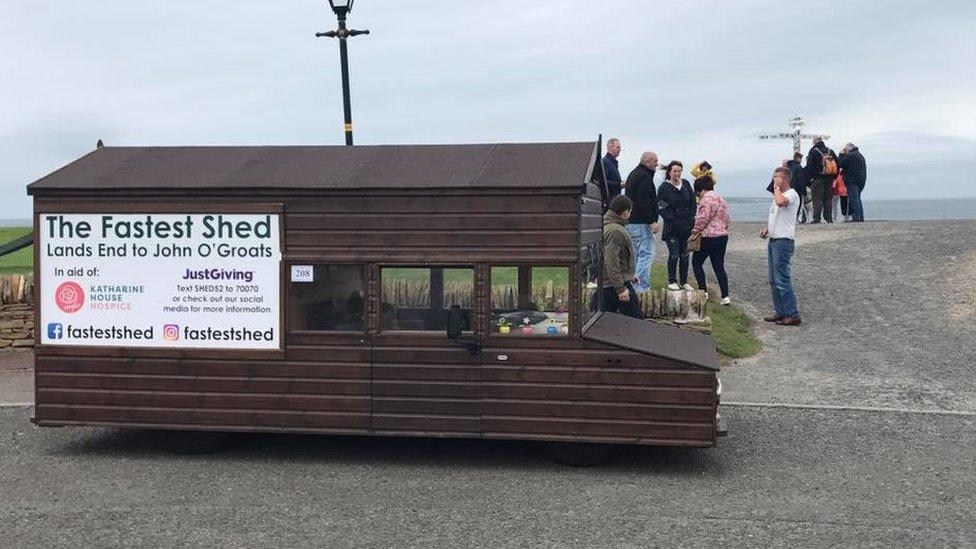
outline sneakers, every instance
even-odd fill
[[[784,317],[774,323],[781,326],[797,326],[801,325],[801,317]]]
[[[731,303],[731,301],[729,297],[723,297],[721,301],[721,305],[725,306],[729,306]]]
[[[694,291],[694,289],[690,284],[686,283],[680,287],[682,288],[680,289],[687,291]]]
[[[667,289],[673,291],[677,291],[681,290],[681,287],[676,283],[672,283],[668,284]]]

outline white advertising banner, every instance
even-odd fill
[[[48,345],[231,349],[280,349],[280,237],[279,214],[44,214],[40,214],[36,229],[39,233],[40,320],[41,344]]]

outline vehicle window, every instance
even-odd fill
[[[389,267],[381,269],[382,294],[380,316],[381,331],[445,331],[447,327],[447,312],[454,305],[461,307],[464,320],[462,330],[472,331],[474,315],[474,270],[470,268],[412,268]]]
[[[364,306],[363,265],[341,265],[313,264],[293,267],[288,289],[288,321],[290,330],[333,331],[352,331],[359,332],[363,330]]]
[[[556,266],[497,266],[491,268],[491,308],[490,333],[509,336],[530,335],[565,336],[569,334],[569,268]]]

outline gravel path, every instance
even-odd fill
[[[976,412],[976,221],[946,222],[870,222],[862,224],[799,226],[793,272],[803,324],[800,328],[775,327],[759,321],[758,334],[766,347],[758,356],[723,367],[724,399],[730,401],[878,407]],[[757,319],[771,311],[765,243],[756,237],[760,223],[734,223],[727,261],[733,299]]]

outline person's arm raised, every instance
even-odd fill
[[[788,206],[791,202],[789,197],[784,194],[779,188],[779,187],[774,185],[774,201],[778,207],[784,207]]]

